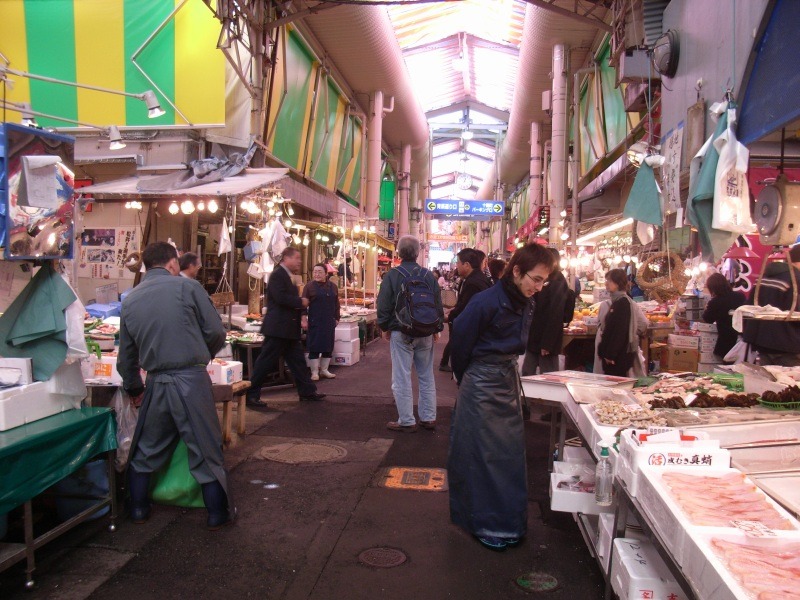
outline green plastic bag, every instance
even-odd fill
[[[205,506],[202,495],[202,488],[192,475],[189,469],[187,446],[180,439],[167,466],[154,473],[151,479],[151,500],[156,503],[191,508],[204,508]]]

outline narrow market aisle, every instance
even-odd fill
[[[387,489],[378,485],[385,467],[445,468],[449,427],[456,387],[447,373],[436,371],[439,407],[437,432],[421,430],[414,434],[390,433],[384,425],[396,415],[391,395],[388,343],[382,340],[370,344],[359,365],[337,369],[337,378],[319,385],[330,399],[319,403],[297,403],[295,391],[265,391],[263,397],[274,409],[247,417],[258,428],[227,452],[233,466],[231,475],[240,517],[235,525],[220,532],[207,532],[203,527],[206,511],[156,507],[152,522],[140,527],[124,521],[118,532],[87,535],[40,564],[38,591],[24,593],[19,577],[17,590],[2,584],[4,598],[58,598],[71,599],[259,598],[296,600],[444,598],[475,599],[525,597],[513,580],[526,572],[541,571],[556,577],[561,587],[547,597],[589,600],[602,597],[602,578],[570,515],[549,512],[546,469],[548,424],[535,420],[527,424],[530,491],[529,536],[519,547],[500,554],[487,550],[449,522],[448,493]],[[367,567],[359,562],[359,553],[377,546],[401,550],[408,559],[394,568]],[[333,459],[314,463],[280,462],[308,459]],[[437,363],[443,346],[437,343]]]

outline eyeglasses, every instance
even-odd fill
[[[545,281],[543,277],[539,276],[535,277],[526,272],[524,275],[530,279],[537,285],[541,285]]]

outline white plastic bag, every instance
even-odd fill
[[[113,405],[117,421],[117,439],[118,445],[116,457],[116,469],[121,472],[126,468],[129,457],[130,449],[138,418],[138,409],[131,404],[129,395],[121,388],[118,388],[113,399]]]
[[[220,235],[218,254],[220,256],[225,253],[230,252],[232,248],[232,245],[230,235],[226,218],[223,219]]]
[[[749,158],[749,150],[737,140],[734,129],[736,122],[736,109],[728,109],[728,128],[713,143],[719,154],[719,158],[715,178],[712,224],[713,228],[736,233],[751,233],[754,227],[750,215],[750,200],[747,173]]]
[[[85,338],[84,321],[85,307],[76,294],[76,298],[74,302],[68,306],[65,312],[67,353],[65,362],[68,364],[89,356]],[[65,282],[69,285],[66,277],[61,275]],[[70,289],[75,292],[70,285]]]

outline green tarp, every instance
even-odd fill
[[[651,224],[661,227],[663,223],[659,196],[654,173],[652,168],[643,162],[638,171],[624,209],[623,215],[645,223]]]
[[[41,493],[54,484],[74,472],[91,459],[101,453],[116,449],[116,423],[113,411],[107,408],[88,407],[68,411],[0,433],[0,514],[6,513],[17,506]]]

